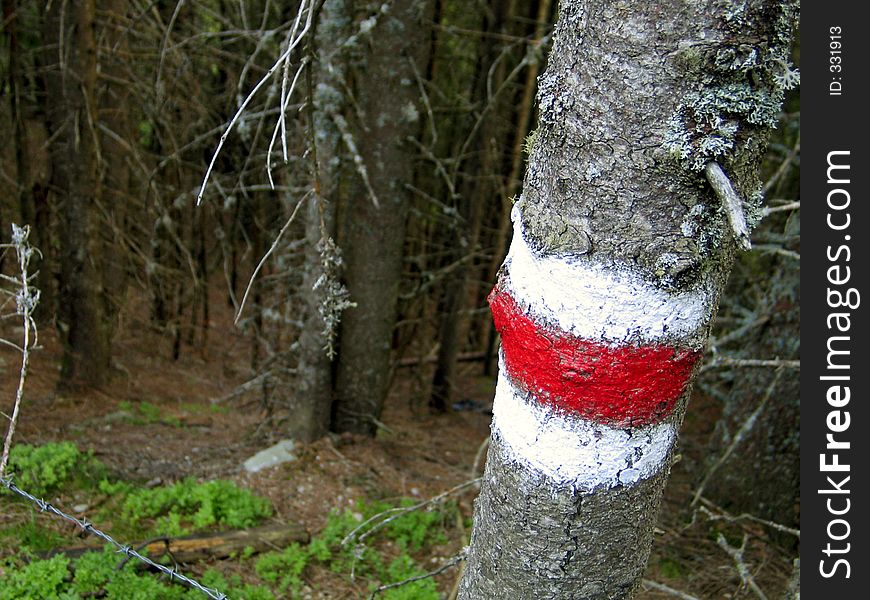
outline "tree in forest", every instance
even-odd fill
[[[316,241],[309,251],[308,291],[315,296],[308,304],[308,327],[315,330],[303,332],[303,385],[311,394],[299,398],[305,414],[320,415],[303,437],[311,438],[322,432],[325,406],[332,406],[331,428],[338,431],[372,434],[376,431],[389,386],[408,201],[407,183],[412,179],[414,158],[405,145],[419,131],[419,97],[415,76],[425,62],[431,2],[406,0],[383,5],[372,15],[364,2],[334,0],[323,4],[317,26],[318,75],[314,99],[314,140],[317,159],[314,205],[309,212],[309,243]],[[316,312],[323,303],[323,290],[309,283],[328,275],[336,260],[335,243],[343,255],[343,278],[353,304],[340,315],[333,361],[323,359],[330,345],[323,316]]]
[[[758,217],[761,197],[758,167],[770,129],[776,124],[785,89],[795,76],[787,62],[797,3],[766,0],[652,4],[565,0],[561,4],[549,64],[538,85],[539,119],[521,198],[513,209],[514,236],[497,285],[489,297],[494,320],[502,338],[500,373],[495,396],[492,436],[460,598],[630,598],[636,591],[650,551],[653,527],[697,366],[736,250],[748,244],[748,230]]]
[[[96,123],[97,50],[95,36],[96,4],[91,0],[69,4],[64,2],[47,4],[44,17],[45,110],[51,135],[52,175],[51,190],[57,197],[58,211],[63,216],[59,220],[59,281],[58,326],[64,345],[62,384],[67,386],[98,385],[105,380],[109,365],[109,342],[102,306],[102,281],[98,271],[101,253],[97,243],[96,226],[96,210],[101,194]]]

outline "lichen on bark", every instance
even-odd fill
[[[760,201],[758,165],[781,100],[781,88],[794,78],[786,59],[798,3],[767,0],[644,3],[604,0],[562,1],[547,70],[540,80],[538,99],[540,113],[518,213],[530,247],[538,256],[557,256],[643,277],[649,284],[670,293],[709,288],[710,320],[728,275],[736,245],[724,208],[701,171],[708,160],[719,161],[740,196],[751,205]],[[631,485],[581,492],[555,483],[514,460],[498,434],[494,433],[481,495],[476,504],[475,527],[459,598],[470,600],[495,598],[602,599],[632,598],[650,552],[652,528],[669,469],[670,456],[659,473]],[[671,417],[677,426],[683,419],[691,381]],[[668,140],[683,139],[693,153],[682,157]],[[711,325],[707,321],[696,335],[705,339]]]

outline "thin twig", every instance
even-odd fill
[[[741,359],[724,356],[717,356],[702,367],[701,372],[711,369],[721,367],[746,367],[775,368],[800,369],[800,360],[768,359]]]
[[[371,592],[368,600],[373,600],[379,593],[387,590],[403,586],[408,584],[435,576],[451,568],[460,562],[465,561],[467,551],[463,550],[438,568],[432,571],[400,581],[380,586]]]
[[[781,205],[767,206],[763,208],[762,215],[765,217],[773,213],[786,211],[799,210],[801,203],[800,201],[794,201]]]
[[[800,152],[800,135],[798,135],[794,145],[771,178],[763,185],[762,193],[765,194],[782,179],[796,159]]]
[[[480,482],[480,478],[476,478],[465,482],[456,486],[429,499],[407,507],[400,507],[388,509],[371,517],[349,532],[341,542],[342,546],[346,545],[355,538],[360,542],[370,535],[374,533],[403,514],[409,513],[431,504],[437,503],[446,497],[468,487],[476,485]],[[361,535],[357,539],[357,533],[371,523],[387,515],[391,515]]]
[[[259,262],[251,276],[248,283],[234,320],[234,324],[238,324],[251,288],[257,275],[267,259],[275,250],[281,238],[294,220],[300,208],[308,196],[307,192],[297,203],[291,215],[274,240],[271,246]]]
[[[285,113],[290,99],[296,86],[299,77],[306,65],[308,57],[304,57],[293,79],[288,92],[282,89],[284,99],[281,104],[279,120],[274,129],[267,151],[267,174],[271,189],[275,189],[274,181],[272,175],[272,163],[271,159],[273,148],[280,130],[282,137],[283,159],[285,164],[289,161],[288,157],[286,141]]]
[[[670,595],[683,600],[698,600],[696,597],[681,591],[677,590],[666,585],[649,579],[643,579],[642,582],[644,586]]]
[[[692,500],[691,505],[693,506],[698,503],[705,488],[716,471],[727,461],[738,446],[753,428],[758,418],[766,406],[784,370],[781,366],[777,369],[771,382],[768,386],[761,401],[755,409],[743,423],[722,455],[708,471],[705,475]]]
[[[282,67],[293,51],[310,29],[310,19],[307,19],[305,27],[288,45],[286,49],[267,72],[257,83],[239,107],[231,119],[221,137],[217,147],[213,154],[196,198],[197,207],[201,203],[205,190],[218,157],[230,133],[255,95],[277,70]]]
[[[800,530],[790,527],[746,513],[742,513],[736,516],[732,515],[708,499],[702,496],[699,499],[704,506],[700,506],[700,510],[705,513],[711,521],[720,520],[725,520],[732,523],[744,520],[746,520],[766,526],[781,532],[790,534],[800,538]],[[719,512],[715,514],[711,508]]]
[[[757,584],[748,567],[743,560],[743,555],[749,535],[744,535],[743,541],[740,548],[735,548],[729,544],[723,534],[719,533],[717,543],[732,559],[743,584],[753,590],[759,600],[767,600],[767,597]]]
[[[31,331],[35,331],[35,323],[31,315],[39,300],[39,291],[30,288],[28,272],[29,262],[35,251],[28,243],[28,238],[30,230],[29,226],[20,227],[12,224],[12,238],[18,260],[20,276],[19,283],[20,287],[16,295],[17,314],[21,316],[23,328],[23,345],[19,348],[22,358],[16,394],[12,414],[9,418],[9,422],[0,459],[0,478],[5,476],[24,393],[24,387],[27,375],[31,345]],[[13,346],[16,344],[8,343]]]
[[[763,245],[756,245],[753,249],[757,251],[781,255],[795,260],[800,261],[800,253],[780,247],[782,246],[765,244]]]

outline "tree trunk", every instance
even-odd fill
[[[291,437],[305,441],[314,441],[329,431],[334,391],[335,332],[343,312],[340,303],[343,290],[338,279],[341,265],[338,250],[334,245],[336,208],[340,198],[340,181],[343,173],[341,135],[331,115],[344,109],[344,95],[341,89],[346,79],[346,59],[341,46],[350,35],[351,14],[349,0],[327,0],[320,9],[315,27],[314,42],[309,48],[311,54],[319,56],[316,70],[310,69],[306,76],[313,102],[308,111],[309,144],[311,148],[312,176],[314,190],[305,207],[305,261],[302,290],[305,309],[304,325],[300,334],[298,371],[300,392],[290,402],[295,417],[288,430]]]
[[[379,13],[367,20],[373,27],[357,22],[361,37],[364,31],[368,39],[358,43],[364,50],[364,59],[353,62],[350,77],[359,116],[332,114],[357,168],[357,173],[348,189],[339,224],[339,244],[344,252],[346,285],[356,306],[347,310],[342,317],[339,335],[339,354],[336,375],[336,396],[332,426],[334,430],[371,434],[375,432],[388,389],[408,200],[405,185],[412,181],[414,156],[407,147],[407,137],[418,135],[420,114],[414,64],[418,73],[425,65],[425,53],[429,47],[427,26],[431,18],[431,3],[427,0],[400,0],[383,6]],[[355,144],[356,150],[350,150],[350,141]]]
[[[490,302],[502,345],[491,444],[460,598],[631,598],[636,591],[650,551],[653,526],[694,375],[739,236],[736,209],[729,215],[703,175],[711,161],[721,165],[751,215],[760,197],[757,166],[769,129],[775,125],[784,92],[781,83],[795,15],[795,4],[774,2],[629,3],[562,1],[549,62],[538,92],[540,114],[522,196],[513,213],[515,235]]]
[[[128,162],[130,154],[129,147],[131,136],[129,113],[131,82],[125,66],[129,64],[129,45],[126,30],[128,24],[126,12],[127,2],[120,0],[102,0],[101,5],[103,14],[101,36],[100,72],[103,77],[99,87],[100,122],[107,130],[100,130],[102,197],[104,219],[101,233],[104,261],[101,270],[104,309],[107,334],[111,339],[126,293],[128,278],[128,258],[124,241],[127,236],[129,207],[134,204],[131,198],[131,171]]]
[[[97,67],[94,33],[95,6],[93,0],[84,0],[75,3],[55,2],[49,4],[44,20],[47,62],[51,67],[46,77],[48,119],[53,136],[51,148],[54,192],[59,200],[60,264],[58,325],[64,345],[60,386],[70,387],[99,385],[105,380],[109,365],[109,347],[101,303],[102,285],[98,270],[100,255],[95,228],[95,207],[100,197],[100,182],[97,174],[98,158],[95,91]]]

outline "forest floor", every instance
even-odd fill
[[[183,346],[179,360],[171,360],[171,340],[150,328],[145,321],[121,323],[113,351],[114,377],[101,389],[77,395],[56,392],[61,350],[50,324],[42,327],[39,350],[33,353],[16,440],[21,445],[69,440],[104,463],[113,477],[154,487],[192,477],[202,480],[226,479],[269,499],[274,507],[272,522],[298,523],[315,535],[325,527],[330,511],[354,510],[358,500],[428,499],[478,476],[482,466],[474,462],[490,431],[487,410],[455,411],[445,415],[430,415],[426,409],[426,368],[399,368],[382,420],[384,425],[375,438],[341,435],[297,447],[295,461],[250,474],[241,466],[246,458],[282,439],[282,423],[293,416],[277,410],[267,414],[256,392],[218,402],[251,377],[249,337],[232,328],[229,311],[213,318],[205,345]],[[697,397],[692,404],[681,435],[680,461],[675,465],[662,507],[652,555],[639,598],[701,598],[782,598],[792,573],[792,559],[798,554],[792,539],[750,519],[725,518],[713,507],[690,506],[708,435],[718,415],[714,404]],[[451,495],[462,517],[443,524],[444,536],[414,556],[423,569],[435,570],[467,544],[475,487],[469,487]],[[304,571],[300,598],[367,598],[370,588],[347,574],[314,565]],[[456,400],[471,400],[486,408],[491,403],[495,380],[480,375],[480,364],[466,363]],[[13,349],[0,350],[1,409],[10,410],[21,358]],[[256,582],[249,562],[237,558],[204,564],[181,565],[181,571],[197,576],[208,566]],[[97,491],[79,490],[73,495],[49,499],[68,510],[81,509],[79,516],[89,516],[103,500]],[[0,511],[0,530],[34,517],[37,512],[21,509]],[[442,597],[447,599],[461,571],[456,566],[435,577]],[[38,516],[48,527],[69,537],[68,546],[84,544],[69,524],[53,522],[49,516]],[[734,549],[746,544],[738,561],[720,544],[719,532]],[[7,324],[4,337],[12,340],[19,331]]]

